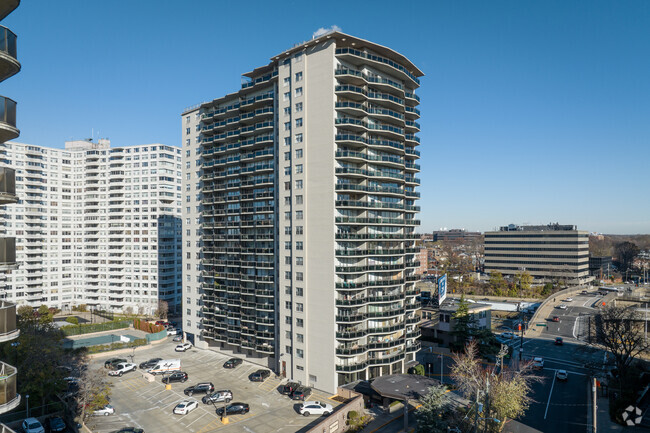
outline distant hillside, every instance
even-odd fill
[[[623,242],[631,242],[637,245],[642,250],[650,250],[650,235],[646,234],[642,235],[608,235],[604,235],[590,236],[590,253],[595,256],[614,256],[614,246]]]

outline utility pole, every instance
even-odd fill
[[[485,422],[484,425],[484,433],[488,433],[488,420],[490,417],[490,407],[489,402],[490,404],[489,395],[489,388],[490,384],[489,381],[489,377],[490,373],[486,372],[486,384],[485,405],[485,414],[487,414],[483,417]]]
[[[597,393],[596,395],[597,387],[597,381],[595,377],[591,380],[593,380],[592,387],[592,408],[593,406],[592,415],[593,418],[592,423],[592,431],[593,433],[597,433]]]

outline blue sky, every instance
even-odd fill
[[[650,55],[650,1],[494,1],[318,2],[122,0],[110,1],[67,0],[59,2],[39,0],[25,2],[1,23],[17,33],[22,73],[0,84],[0,93],[18,101],[19,142],[62,148],[64,140],[94,137],[110,138],[114,146],[150,143],[181,144],[180,113],[188,106],[237,90],[241,74],[267,63],[272,56],[308,38],[320,27],[338,26],[345,32],[384,45],[403,53],[426,73],[418,92],[421,97],[422,232],[447,227],[481,231],[507,224],[559,222],[602,233],[650,233]]]

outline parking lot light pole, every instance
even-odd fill
[[[29,394],[27,394],[25,395],[26,401],[26,418],[29,418]]]

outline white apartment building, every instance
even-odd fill
[[[83,304],[93,309],[150,314],[158,310],[158,300],[167,301],[170,311],[180,311],[182,262],[181,225],[181,157],[180,148],[158,144],[111,148],[110,141],[102,139],[95,143],[91,140],[66,142],[64,149],[9,142],[0,145],[0,159],[4,165],[15,170],[17,204],[1,207],[7,235],[16,238],[16,260],[19,268],[8,276],[3,298],[19,305],[39,306],[43,304],[65,310]]]
[[[186,263],[184,325],[196,345],[249,359],[300,382],[334,393],[338,385],[388,374],[405,372],[420,346],[415,285],[418,250],[415,246],[419,192],[418,166],[419,97],[415,94],[422,72],[403,55],[383,46],[335,31],[300,44],[273,57],[268,64],[243,75],[245,82],[237,92],[185,110],[182,115],[185,201],[184,219]]]

